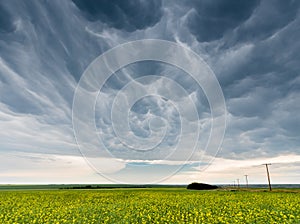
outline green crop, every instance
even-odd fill
[[[190,191],[183,189],[115,189],[113,190],[54,190],[32,191],[0,191],[0,223],[83,223],[265,223],[300,223],[300,193],[273,192],[246,192],[240,191],[236,192],[224,191]]]

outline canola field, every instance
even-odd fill
[[[191,191],[183,189],[108,189],[106,190],[46,190],[34,191],[30,190],[0,191],[0,223],[40,223],[44,224],[49,223],[139,223],[264,223],[300,223],[300,193],[274,192],[252,192],[238,191],[234,192],[226,191]]]

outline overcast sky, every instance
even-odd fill
[[[197,0],[128,0],[50,0],[12,0],[0,2],[0,183],[109,183],[113,181],[135,183],[156,182],[164,179],[163,183],[188,183],[192,181],[232,184],[238,178],[244,183],[244,175],[248,173],[249,183],[267,183],[265,168],[261,164],[270,162],[271,182],[276,183],[300,183],[300,25],[300,1],[262,0],[245,1]],[[72,123],[72,109],[74,93],[82,75],[92,61],[108,50],[121,44],[141,39],[159,39],[171,41],[198,54],[207,64],[216,76],[225,98],[227,119],[226,131],[220,150],[206,150],[212,124],[211,105],[203,88],[187,73],[175,66],[156,61],[145,61],[130,64],[112,74],[98,93],[95,103],[94,119],[98,138],[89,139],[90,132],[83,132],[92,148],[98,140],[104,144],[88,155],[77,146]],[[121,95],[124,103],[134,96],[144,96],[133,104],[128,113],[117,113],[114,121],[114,100]],[[128,118],[129,128],[124,136],[119,136],[114,125],[122,125]],[[190,144],[197,127],[200,131],[195,150],[191,153]],[[147,96],[141,91],[130,91],[130,84],[152,93]],[[144,147],[146,143],[152,145],[151,150],[138,151],[132,148]],[[176,148],[182,138],[187,140]],[[100,164],[98,168],[90,164],[94,162]],[[196,111],[198,115],[196,120],[192,113]],[[101,151],[110,153],[106,157]],[[81,113],[86,113],[83,106]]]

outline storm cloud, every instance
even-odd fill
[[[222,38],[225,33],[231,31],[239,25],[246,21],[250,17],[257,6],[259,2],[258,0],[252,1],[228,1],[216,0],[212,1],[206,0],[200,1],[193,1],[192,5],[193,9],[191,13],[188,18],[188,25],[191,32],[196,36],[198,41],[203,42],[207,42],[215,40]]]
[[[79,0],[72,0],[76,5],[83,13],[84,17],[91,21],[95,21],[99,20],[109,26],[113,27],[117,29],[123,29],[130,32],[132,31],[144,29],[152,26],[156,24],[160,19],[162,15],[162,11],[161,7],[162,3],[161,0],[148,0],[150,1],[136,0],[125,1],[119,0]]]
[[[4,164],[0,171],[0,176],[7,177],[25,168],[34,173],[35,160],[42,167],[44,158],[53,158],[44,163],[49,164],[56,161],[61,167],[68,167],[70,162],[83,166],[82,158],[75,140],[72,123],[72,107],[74,92],[83,73],[95,58],[110,49],[126,42],[143,39],[160,39],[169,40],[194,51],[201,56],[214,72],[224,93],[228,115],[227,128],[222,148],[217,155],[215,166],[221,169],[224,161],[224,170],[230,170],[231,163],[241,164],[244,160],[249,166],[269,158],[279,163],[281,158],[286,158],[285,163],[296,164],[285,172],[299,170],[300,134],[300,110],[299,106],[300,90],[300,28],[299,1],[262,0],[246,1],[232,1],[210,0],[188,1],[150,0],[110,1],[106,0],[26,1],[11,0],[0,2],[0,164]],[[181,133],[180,115],[175,104],[188,105],[187,100],[193,100],[200,118],[196,121],[183,116],[182,121],[191,127],[200,125],[199,149],[205,148],[212,122],[210,104],[203,90],[192,77],[174,66],[154,61],[145,61],[128,65],[110,76],[103,87],[95,105],[95,126],[106,147],[119,160],[114,162],[108,158],[100,158],[107,165],[107,171],[125,173],[128,164],[157,165],[157,170],[164,166],[166,170],[179,165],[182,151],[175,160],[162,161],[157,158],[172,150],[183,135],[189,138],[192,133]],[[129,115],[130,134],[146,139],[166,124],[167,135],[154,153],[130,158],[125,152],[125,146],[118,138],[112,125],[111,112],[112,105],[117,94],[132,81],[142,88],[154,90],[158,93],[172,94],[173,103],[162,97],[153,96],[141,99],[131,108]],[[182,175],[194,175],[199,171],[200,149],[192,157],[183,173],[174,178],[185,180]],[[159,76],[173,80],[186,90],[185,95],[175,89]],[[140,77],[148,77],[147,82],[140,81]],[[97,180],[97,177],[89,176],[88,180]],[[208,151],[206,157],[214,158]],[[186,106],[187,113],[192,109]]]
[[[0,33],[8,33],[13,32],[16,28],[16,27],[15,23],[14,18],[10,12],[6,9],[3,3],[0,3]]]

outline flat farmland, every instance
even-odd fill
[[[288,192],[280,191],[275,192],[253,191],[227,191],[223,190],[209,191],[193,191],[182,188],[174,189],[162,188],[164,189],[112,189],[90,190],[4,190],[0,191],[0,223],[300,223],[300,194],[298,190]]]

